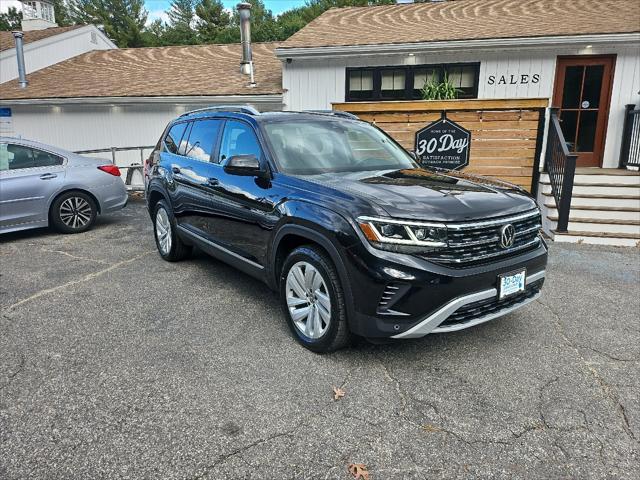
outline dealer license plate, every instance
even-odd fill
[[[525,270],[502,275],[499,276],[499,299],[516,294],[525,290],[525,282],[526,274]]]

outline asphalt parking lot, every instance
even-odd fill
[[[273,293],[257,281],[201,254],[177,265],[163,262],[155,251],[150,221],[139,199],[117,214],[100,219],[93,231],[72,237],[42,230],[5,235],[0,241],[0,479],[128,478],[189,479],[247,478],[266,479],[349,479],[348,464],[365,463],[373,479],[456,478],[635,478],[640,468],[640,259],[638,249],[553,245],[544,293],[540,300],[509,316],[469,330],[383,346],[358,343],[354,348],[323,356],[306,351],[291,338]],[[334,402],[332,387],[342,387],[346,396]]]

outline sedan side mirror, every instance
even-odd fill
[[[407,152],[409,153],[409,154],[415,161],[419,161],[416,152],[412,150],[411,150]]]
[[[236,155],[229,158],[224,166],[224,171],[229,174],[233,175],[263,177],[267,174],[265,171],[261,169],[260,163],[258,159],[255,155],[249,154],[251,155]]]

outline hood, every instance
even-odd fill
[[[532,209],[537,205],[527,192],[514,185],[484,177],[468,175],[455,171],[442,172],[417,168],[390,171],[370,172],[333,173],[315,176],[313,180],[345,193],[360,197],[374,203],[395,218],[429,221],[462,221],[483,219],[519,213]]]

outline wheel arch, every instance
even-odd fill
[[[306,245],[314,245],[320,247],[329,256],[335,267],[341,282],[344,293],[347,298],[352,298],[351,284],[350,284],[348,272],[343,259],[338,249],[330,239],[320,231],[305,225],[293,224],[286,224],[280,228],[276,234],[269,264],[272,266],[272,270],[268,276],[267,281],[270,287],[277,291],[279,287],[282,267],[289,253],[299,246]],[[348,318],[353,318],[353,307],[350,301],[346,302]]]

